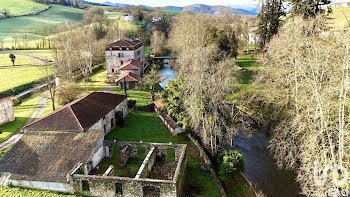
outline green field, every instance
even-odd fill
[[[28,16],[24,16],[12,18],[4,19],[0,20],[0,40],[4,40],[7,45],[4,47],[11,47],[13,32],[18,31],[22,33],[27,33],[28,39],[32,40],[40,38],[40,35],[36,34],[35,33],[34,29],[39,28],[45,28],[50,27],[55,28],[59,24],[67,22],[80,22],[83,18],[83,10],[75,8],[65,6],[57,5],[52,5],[48,10],[43,12],[38,15]]]
[[[34,14],[40,11],[44,10],[48,8],[48,5],[42,4],[27,0],[1,0],[0,3],[0,10],[6,9],[10,10],[9,11],[10,16],[19,16],[31,14]],[[1,18],[3,16],[1,15],[0,15]]]
[[[338,8],[332,8],[332,13],[330,13],[328,17],[331,18],[327,21],[329,21],[329,25],[335,29],[333,30],[339,30],[343,29],[347,27],[349,28],[350,18],[350,7],[340,7]]]
[[[53,50],[7,50],[3,52],[14,53],[31,54],[40,56],[50,58],[52,58],[53,60],[54,56]]]
[[[18,188],[20,187],[0,187],[0,196],[3,197],[58,197],[62,196],[69,197],[76,197],[76,195],[73,195],[58,193],[46,191],[37,190]]]
[[[5,90],[11,89],[24,84],[39,80],[45,77],[46,76],[45,71],[47,68],[47,66],[25,66],[23,67],[11,67],[3,69],[0,69],[0,92],[7,91]]]
[[[183,11],[175,10],[160,9],[154,10],[156,9],[148,9],[154,12],[167,13],[171,15],[176,16],[180,15]]]
[[[14,111],[16,119],[14,121],[0,126],[0,129],[3,133],[0,134],[0,143],[6,140],[16,133],[28,120],[33,113],[40,98],[40,94],[36,95],[34,95],[23,100],[21,104],[17,106],[14,107]]]
[[[39,60],[39,59],[24,55],[21,55],[15,54],[16,58],[15,60],[15,64],[13,65],[25,65],[29,64],[33,65],[37,65],[41,63],[43,63],[43,61]],[[12,63],[10,57],[9,59],[9,54],[0,54],[0,66],[12,66]]]

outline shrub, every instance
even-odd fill
[[[136,105],[136,100],[128,100],[128,108],[134,108]]]
[[[229,175],[231,175],[237,172],[241,172],[244,171],[244,158],[242,154],[241,154],[236,150],[231,150],[229,151],[224,151],[220,153],[219,153],[218,157],[219,171],[219,175],[225,177]]]
[[[17,106],[21,104],[21,101],[19,97],[15,96],[16,97],[12,97],[13,106]]]
[[[82,91],[81,87],[75,83],[73,82],[63,82],[57,89],[57,94],[58,100],[60,104],[66,104],[76,99],[78,96]]]

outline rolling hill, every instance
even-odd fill
[[[8,9],[10,16],[21,16],[30,14],[34,14],[44,10],[48,8],[50,6],[43,4],[42,4],[27,0],[1,0],[0,3],[0,10],[7,9]],[[2,16],[2,14],[0,14],[0,19]]]
[[[49,9],[37,15],[25,16],[3,19],[0,20],[0,39],[8,43],[12,41],[13,32],[17,31],[21,33],[27,33],[27,39],[32,40],[37,39],[41,36],[34,32],[34,28],[41,28],[50,27],[55,28],[59,24],[67,22],[80,22],[83,18],[83,10],[75,8],[59,5],[52,5]],[[17,7],[20,8],[20,6]]]

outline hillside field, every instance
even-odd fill
[[[330,13],[328,17],[330,18],[329,20],[330,26],[334,28],[335,30],[339,30],[344,28],[349,25],[350,21],[350,7],[340,7],[338,8],[332,8],[332,13]]]
[[[15,54],[16,58],[15,61],[15,65],[27,65],[29,64],[36,65],[44,62],[36,58],[30,57],[25,55],[21,55]],[[12,63],[10,57],[9,59],[9,54],[0,54],[0,66],[12,66]]]
[[[9,11],[10,16],[19,16],[31,14],[34,14],[43,10],[47,9],[50,6],[43,4],[42,4],[27,0],[1,0],[0,3],[0,10],[6,9],[10,10]],[[1,18],[3,16],[1,15],[0,15]]]
[[[5,47],[10,47],[12,39],[13,33],[14,31],[18,31],[22,33],[27,33],[28,39],[31,40],[37,39],[41,36],[34,33],[34,28],[40,28],[48,26],[55,28],[59,24],[67,22],[80,22],[83,18],[83,10],[81,9],[58,5],[51,5],[51,8],[37,15],[29,16],[24,16],[12,18],[2,19],[0,21],[0,40],[5,40]]]

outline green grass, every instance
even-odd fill
[[[57,5],[52,5],[48,10],[41,13],[37,15],[29,16],[23,16],[12,18],[4,19],[0,20],[0,40],[5,40],[5,47],[12,47],[12,38],[13,32],[18,30],[22,33],[27,33],[29,40],[34,40],[40,38],[40,35],[34,33],[34,28],[45,28],[50,27],[55,28],[59,24],[67,22],[80,22],[83,18],[83,10],[75,8],[65,6]]]
[[[144,48],[145,56],[151,55],[150,54],[151,50],[151,46],[147,45],[149,46],[145,46]]]
[[[328,17],[331,18],[328,20],[330,27],[337,31],[341,30],[345,28],[349,28],[350,18],[350,7],[341,7],[337,8],[332,8],[332,13],[330,13]]]
[[[18,53],[29,54],[36,55],[49,58],[54,58],[54,55],[53,50],[49,50],[50,49],[46,50],[7,50],[3,52],[14,53]]]
[[[45,72],[44,72],[47,67],[48,66],[26,66],[24,67],[11,67],[3,69],[0,69],[0,92],[2,92],[9,89],[12,89],[18,86],[35,81],[39,80],[45,77],[46,76]]]
[[[152,112],[139,111],[135,111],[130,113],[129,117],[126,119],[125,126],[121,128],[117,128],[113,130],[107,135],[105,139],[112,140],[116,139],[122,141],[140,141],[149,142],[170,143],[168,142],[177,143],[187,143],[187,139],[181,136],[172,136],[169,130],[165,126],[160,119],[156,113]]]
[[[40,94],[36,95],[34,95],[22,100],[22,103],[18,106],[14,106],[15,121],[7,123],[1,126],[0,125],[0,129],[3,133],[0,136],[0,143],[6,140],[16,133],[28,120],[33,113],[40,99]]]
[[[15,65],[24,65],[26,64],[37,65],[41,63],[43,63],[43,61],[39,60],[39,59],[28,56],[15,54],[16,57],[15,61]],[[12,66],[12,63],[10,57],[9,59],[9,54],[0,54],[0,66]]]
[[[255,196],[255,193],[254,192],[247,181],[246,180],[240,173],[237,173],[233,175],[234,176],[229,178],[231,179],[225,179],[220,181],[223,183],[223,186],[228,196],[233,197],[250,197]]]
[[[149,9],[155,12],[166,13],[171,14],[169,15],[177,16],[181,14],[183,12],[179,10],[175,10],[161,9],[157,10],[153,9]]]
[[[74,197],[77,195],[72,195],[59,193],[51,192],[47,191],[39,190],[26,189],[17,187],[0,187],[0,196],[3,197],[56,197],[63,196],[67,197],[68,196]]]
[[[98,70],[97,72],[90,76],[91,81],[89,82],[84,82],[82,81],[78,83],[83,89],[89,92],[97,91],[101,91],[101,90],[110,86],[114,86],[111,84],[106,84],[105,81],[107,78],[107,71],[104,69],[100,69],[102,70]]]
[[[27,0],[1,0],[0,3],[0,10],[2,10],[5,8],[9,10],[10,14],[10,16],[19,16],[31,14],[34,14],[38,12],[48,8],[48,5],[42,4]]]
[[[104,14],[106,15],[105,16],[110,19],[119,19],[119,18],[122,14],[119,12],[108,12]]]

